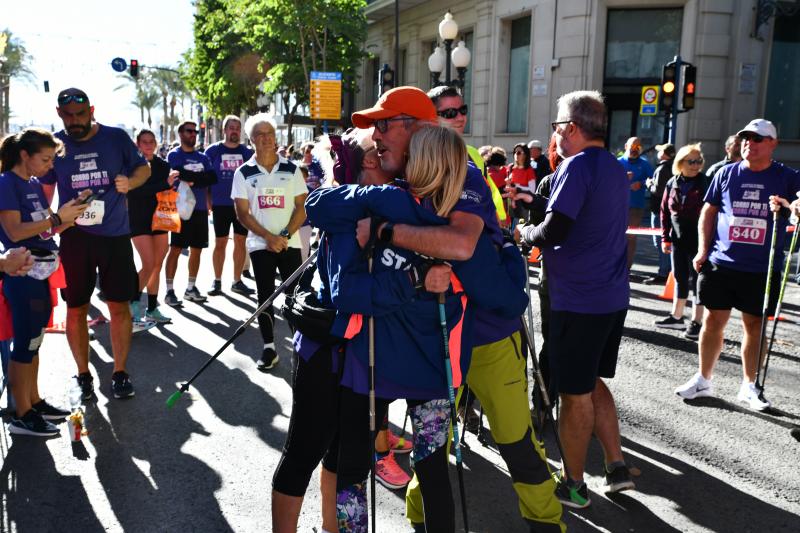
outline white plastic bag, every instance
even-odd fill
[[[196,198],[191,188],[186,182],[180,181],[177,189],[178,197],[176,204],[179,215],[182,220],[189,220],[194,210],[196,203]]]

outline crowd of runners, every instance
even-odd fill
[[[467,523],[462,487],[453,492],[448,473],[450,447],[461,469],[456,411],[466,423],[477,398],[519,498],[519,512],[531,531],[564,531],[562,505],[580,509],[592,504],[583,471],[592,434],[603,447],[607,493],[636,488],[623,455],[615,403],[607,381],[614,377],[628,307],[635,238],[625,233],[646,218],[658,229],[659,272],[644,282],[663,282],[671,272],[677,286],[670,314],[654,325],[679,330],[698,343],[698,372],[674,391],[685,400],[714,394],[712,374],[723,345],[723,331],[734,307],[743,314],[742,382],[736,398],[755,411],[770,408],[759,378],[764,361],[764,320],[778,305],[789,215],[800,216],[800,173],[772,159],[779,138],[771,122],[755,118],[727,141],[726,158],[702,173],[706,161],[700,144],[656,146],[657,168],[646,162],[639,138],[629,138],[620,157],[606,150],[607,114],[603,96],[596,91],[575,91],[559,97],[550,140],[516,144],[511,164],[503,147],[467,145],[462,138],[469,109],[457,89],[400,87],[386,91],[372,107],[353,113],[351,130],[302,146],[295,157],[276,143],[276,123],[268,114],[224,117],[223,140],[199,151],[197,122],[185,120],[177,126],[180,143],[160,158],[155,133],[141,129],[132,140],[125,131],[96,122],[88,93],[72,87],[57,94],[57,109],[64,128],[55,134],[33,127],[5,138],[0,146],[1,321],[12,342],[4,368],[13,400],[12,435],[53,436],[70,412],[48,403],[38,391],[39,349],[52,311],[51,288],[60,288],[67,307],[66,336],[76,364],[76,383],[84,403],[96,398],[89,362],[88,308],[97,288],[108,306],[113,372],[105,378],[114,398],[130,398],[136,393],[126,365],[133,334],[170,322],[168,310],[159,305],[162,265],[165,279],[164,305],[182,306],[174,287],[181,254],[189,248],[185,300],[200,304],[228,289],[264,304],[275,292],[276,274],[285,280],[302,267],[305,273],[288,288],[284,313],[293,330],[293,406],[283,454],[273,476],[272,531],[294,532],[312,474],[321,463],[322,531],[365,532],[374,513],[374,481],[406,492],[407,518],[416,531],[454,532],[458,507]],[[529,275],[526,258],[530,246],[541,250],[540,308],[544,346],[533,354]],[[272,304],[256,316],[263,344],[256,368],[267,373],[279,363]],[[552,470],[540,438],[554,399],[560,402],[556,432],[562,467]],[[388,405],[404,400],[413,438],[388,431]],[[197,281],[203,250],[209,246],[210,218],[214,232],[213,279],[204,296]],[[232,284],[222,286],[224,265],[232,231]],[[413,478],[399,467],[393,455],[413,452]],[[529,363],[545,385],[537,390],[527,381]],[[691,321],[685,324],[685,307],[691,302]],[[254,278],[255,291],[242,278]]]

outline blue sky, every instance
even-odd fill
[[[138,0],[134,2],[115,0],[74,0],[70,2],[50,0],[37,0],[25,2],[18,0],[0,0],[0,31],[6,28],[22,40],[32,57],[31,68],[36,78],[31,83],[12,79],[11,90],[12,124],[33,124],[49,127],[53,123],[57,130],[61,125],[55,111],[57,90],[75,85],[86,91],[95,107],[95,116],[98,121],[111,125],[122,124],[130,128],[139,124],[139,111],[130,103],[134,97],[131,89],[115,91],[123,82],[111,68],[111,60],[118,56],[127,60],[135,58],[143,65],[174,66],[192,43],[193,6],[190,0]],[[50,81],[50,93],[44,93],[43,80]],[[154,127],[161,114],[155,111]]]

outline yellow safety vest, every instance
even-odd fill
[[[501,223],[506,220],[507,216],[504,206],[503,199],[500,192],[497,188],[493,181],[488,175],[485,162],[476,148],[470,145],[467,145],[468,154],[474,163],[481,172],[491,192],[492,199],[497,213],[498,219]]]

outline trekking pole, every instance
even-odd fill
[[[369,415],[370,437],[370,469],[371,473],[370,480],[371,520],[372,532],[376,533],[376,461],[375,456],[376,452],[375,441],[377,437],[376,424],[375,374],[375,349],[374,318],[370,315],[368,319],[368,349],[369,353],[368,357],[369,375]],[[373,266],[373,259],[371,250],[368,257],[368,270],[371,275]]]
[[[466,421],[467,417],[467,411],[469,407],[470,389],[467,385],[465,392],[464,405],[464,420],[462,423],[462,430],[461,434],[460,441],[464,447],[468,449],[470,448],[467,444],[465,438],[466,431],[467,427]]]
[[[187,392],[190,385],[205,371],[208,366],[222,354],[224,350],[234,342],[263,311],[301,275],[309,264],[315,260],[318,253],[318,248],[285,280],[281,284],[256,310],[246,321],[241,324],[230,338],[223,344],[221,348],[202,365],[189,380],[182,384],[177,391],[170,395],[166,402],[168,408],[173,407],[183,393]]]
[[[456,457],[456,463],[459,485],[461,502],[463,522],[465,532],[469,533],[466,498],[464,486],[463,463],[459,440],[458,425],[456,411],[456,406],[453,388],[453,380],[450,355],[449,342],[449,333],[446,320],[445,299],[445,295],[443,292],[438,294],[438,307],[440,323],[442,330],[444,349],[445,366],[447,382],[448,396],[451,412],[451,423],[453,427],[453,444]]]
[[[762,401],[764,401],[763,394],[770,358],[780,314],[786,285],[788,279],[792,258],[792,254],[796,246],[800,229],[800,220],[795,225],[793,235],[791,240],[782,278],[776,308],[773,319],[773,325],[766,354],[763,373],[760,384],[757,378],[756,382],[756,386],[760,391]]]
[[[528,327],[531,332],[534,330],[534,322],[532,304],[532,295],[530,283],[530,277],[529,264],[525,258],[530,252],[528,249],[527,253],[523,248],[523,260],[525,261],[526,277],[525,275],[526,290],[528,298],[528,304],[526,308],[526,312]],[[538,355],[536,350],[535,340],[531,334],[530,339],[529,351],[531,352],[532,366],[534,369],[534,373],[537,372],[538,361],[537,359]],[[538,402],[534,402],[534,408],[537,412],[535,416],[541,424],[541,407]],[[538,378],[534,385],[534,389],[539,382]],[[544,383],[543,377],[541,382]]]
[[[776,253],[777,231],[779,212],[773,212],[773,225],[768,263],[768,267],[763,304],[758,348],[759,352],[757,371],[755,382],[756,386],[758,386],[761,373],[762,360],[764,355],[765,340],[766,340],[767,317],[770,297],[772,279],[774,267],[774,261]],[[760,391],[760,396],[763,396],[763,391]],[[777,324],[777,315],[775,320]]]

